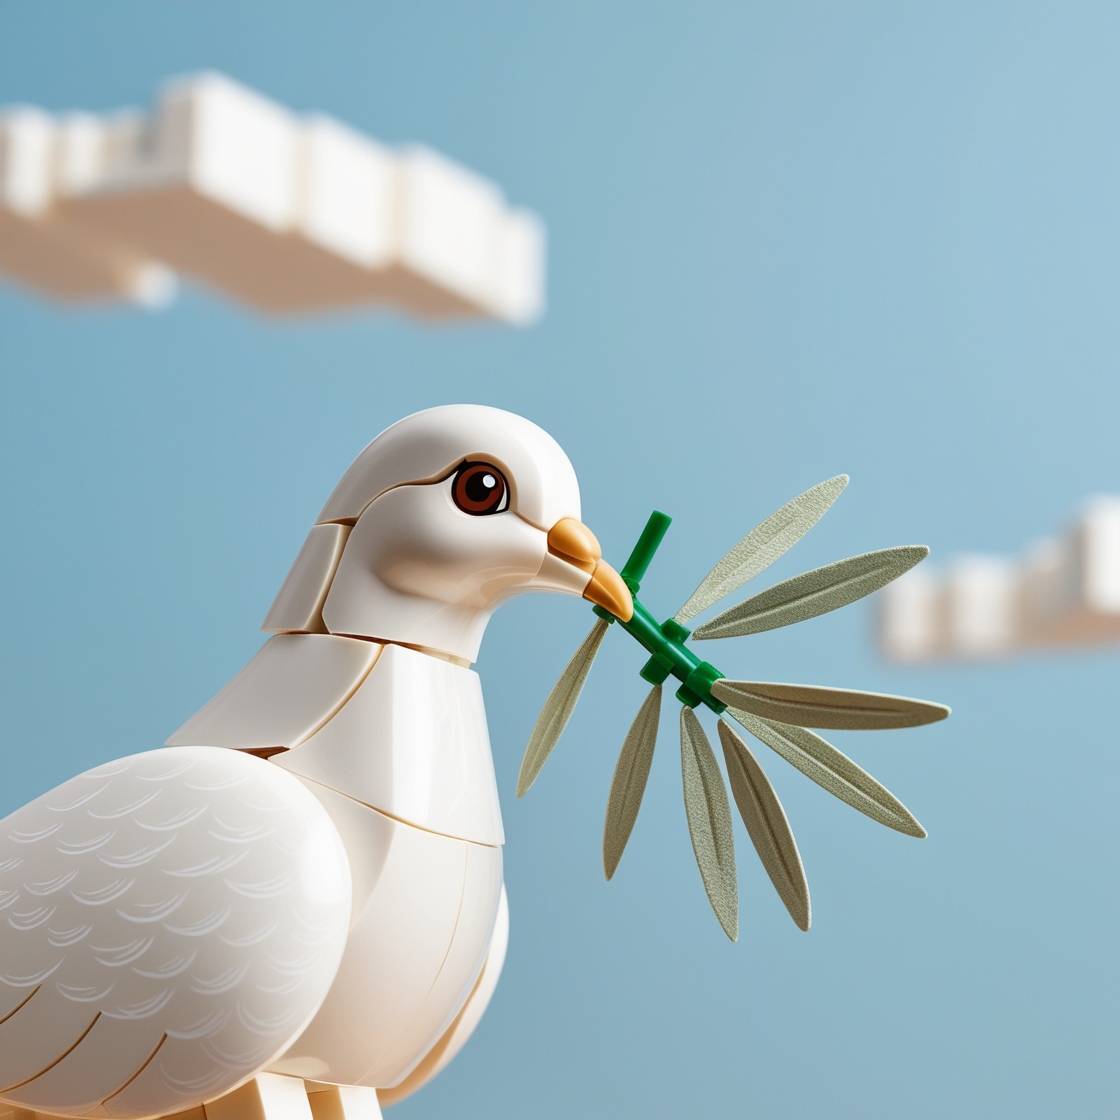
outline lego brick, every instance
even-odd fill
[[[508,947],[509,931],[509,912],[506,892],[503,886],[493,933],[483,969],[465,1004],[439,1041],[405,1079],[388,1089],[379,1090],[379,1100],[385,1106],[390,1106],[410,1095],[439,1074],[460,1051],[477,1026],[490,1001],[498,983]]]
[[[88,172],[106,143],[107,128],[94,118],[75,118],[60,125],[36,109],[17,109],[0,116],[0,271],[53,298],[82,301],[120,299],[156,306],[166,303],[175,294],[175,279],[170,271],[118,239],[65,222],[55,203],[56,180],[65,176],[73,180]]]
[[[313,1090],[308,1087],[308,1100],[314,1120],[381,1120],[382,1115],[376,1089],[359,1086],[326,1086]]]
[[[350,530],[349,526],[333,523],[313,527],[270,609],[261,629],[269,633],[278,631],[320,633],[326,632],[322,617],[322,609]]]
[[[298,775],[346,794],[395,818],[434,832],[495,846],[504,840],[481,690],[477,673],[398,645],[387,645],[370,673],[336,715],[295,749],[275,757],[275,763]]]
[[[455,935],[467,872],[467,843],[394,821],[390,854],[374,890],[351,929],[348,945],[331,991],[306,1030],[270,1068],[275,1071],[329,1082],[379,1087],[403,1078],[435,1042],[443,1028],[433,1034],[433,1009],[427,1000],[441,974]],[[457,1012],[458,1006],[446,1008],[445,1014]],[[474,976],[462,978],[467,988]]]
[[[205,1105],[206,1120],[314,1120],[303,1080],[271,1073],[261,1073],[231,1093]]]
[[[373,642],[321,634],[278,634],[267,641],[245,667],[225,687],[166,740],[168,746],[202,745],[239,749],[297,746],[322,726],[347,702],[377,660],[382,647]]]

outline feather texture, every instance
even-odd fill
[[[339,965],[350,920],[351,884],[347,855],[326,811],[298,779],[261,760],[234,751],[205,747],[174,747],[127,757],[75,777],[0,821],[0,1099],[12,1105],[62,1114],[128,1117],[179,1112],[220,1095],[269,1064],[302,1030],[323,1001]]]

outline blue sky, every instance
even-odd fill
[[[758,520],[806,486],[845,470],[853,482],[829,515],[764,581],[874,547],[928,542],[935,564],[962,550],[1012,551],[1061,525],[1087,493],[1120,490],[1116,445],[1120,212],[1120,11],[1114,5],[872,4],[0,4],[0,102],[98,110],[148,102],[165,77],[217,68],[299,110],[324,110],[390,143],[421,140],[484,172],[545,218],[550,234],[550,310],[537,328],[426,328],[375,313],[275,324],[193,289],[167,312],[64,309],[0,287],[0,590],[5,813],[88,765],[157,745],[236,671],[262,641],[257,627],[321,503],[353,455],[387,423],[430,404],[468,400],[511,408],[541,423],[564,444],[582,480],[585,519],[619,564],[654,506],[676,518],[642,592],[651,610],[670,615],[712,562]],[[506,819],[512,944],[501,986],[475,1039],[432,1087],[393,1110],[393,1117],[763,1117],[767,1120],[1115,1117],[1117,1110],[1117,653],[1108,649],[974,667],[898,670],[876,659],[871,604],[710,652],[728,675],[904,692],[952,704],[953,719],[927,729],[836,735],[836,742],[901,797],[931,833],[921,842],[888,831],[839,804],[773,755],[760,756],[790,815],[814,893],[811,933],[793,927],[738,827],[741,941],[728,944],[706,904],[684,825],[673,711],[667,704],[647,799],[617,877],[605,885],[598,856],[603,812],[616,751],[644,694],[638,647],[613,632],[566,737],[527,798],[511,796],[520,754],[544,696],[591,622],[586,604],[534,596],[502,608],[479,659]]]

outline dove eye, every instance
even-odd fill
[[[452,488],[453,499],[458,508],[464,512],[476,516],[501,512],[508,507],[508,487],[503,475],[497,468],[487,463],[473,462],[464,464],[455,476]]]

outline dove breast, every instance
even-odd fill
[[[325,809],[297,778],[253,756],[211,747],[172,747],[126,757],[77,776],[0,821],[0,1100],[20,1107],[63,1115],[138,1118],[175,1113],[219,1097],[264,1068],[289,1046],[315,1014],[333,982],[344,948],[351,914],[351,876],[345,849]]]

